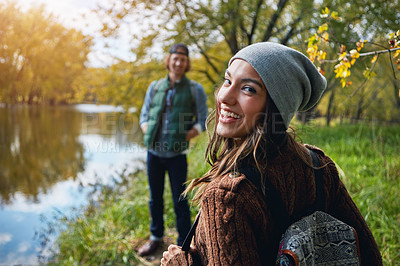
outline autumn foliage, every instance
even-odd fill
[[[15,3],[7,2],[0,4],[0,102],[7,103],[28,103],[32,104],[47,103],[67,103],[74,97],[73,93],[76,79],[84,70],[91,43],[91,38],[74,29],[68,29],[56,21],[54,17],[46,13],[43,6],[32,8],[23,13]]]
[[[318,31],[308,39],[308,47],[307,51],[309,55],[310,60],[317,61],[322,65],[324,63],[336,63],[334,70],[336,75],[335,78],[340,79],[342,87],[348,86],[353,83],[347,79],[351,76],[351,68],[356,62],[358,58],[365,56],[372,56],[371,62],[372,66],[370,70],[364,72],[366,78],[370,78],[373,74],[372,70],[376,64],[379,54],[384,53],[394,53],[392,57],[395,62],[398,66],[398,70],[400,70],[400,59],[398,59],[400,52],[400,30],[389,35],[388,42],[388,47],[384,50],[380,50],[364,53],[359,52],[364,48],[364,44],[368,42],[367,40],[361,40],[356,42],[355,46],[349,51],[346,46],[342,44],[341,45],[336,59],[326,60],[326,53],[321,46],[324,43],[330,43],[330,35],[328,31],[328,24],[330,20],[336,20],[340,21],[342,19],[338,16],[338,12],[329,10],[327,7],[321,11],[321,18],[325,18],[327,22],[318,27]],[[321,74],[325,74],[324,68],[320,67]]]

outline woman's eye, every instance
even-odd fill
[[[246,92],[247,92],[254,94],[258,92],[252,87],[246,86],[242,88],[244,89],[243,90]]]
[[[231,85],[231,81],[229,79],[225,78],[224,79],[224,86],[228,86]]]

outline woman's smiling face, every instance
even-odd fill
[[[266,89],[260,77],[251,65],[247,62],[240,59],[236,59],[231,64],[226,71],[225,76],[225,81],[219,90],[216,97],[217,105],[218,125],[217,123],[216,133],[221,136],[229,138],[241,138],[247,135],[253,130],[259,119],[261,114],[265,112],[267,93]]]

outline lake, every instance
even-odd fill
[[[105,105],[80,104],[69,106],[37,106],[15,105],[10,106],[0,105],[0,260],[0,265],[34,264],[38,262],[37,256],[40,250],[40,243],[35,233],[44,226],[41,217],[49,217],[55,210],[68,215],[72,210],[86,204],[88,189],[91,184],[96,182],[107,183],[118,173],[124,169],[129,173],[145,167],[146,150],[138,144],[142,142],[142,134],[137,122],[137,116],[123,113],[121,108]]]

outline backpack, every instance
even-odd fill
[[[316,154],[311,150],[309,151],[312,157],[314,169],[314,175],[316,186],[316,199],[313,205],[304,212],[300,217],[294,215],[290,216],[286,211],[285,206],[278,192],[270,182],[266,179],[266,188],[265,199],[267,203],[271,208],[272,215],[279,221],[278,225],[283,233],[280,241],[278,253],[276,261],[276,265],[288,266],[323,265],[360,265],[359,245],[356,231],[352,227],[324,212],[324,208],[325,196],[323,190],[323,179],[319,160]],[[260,178],[257,178],[258,173],[253,167],[246,167],[240,170],[256,187],[260,188]],[[194,223],[187,236],[182,246],[182,251],[188,251],[190,248],[190,244],[199,220],[200,211]]]

